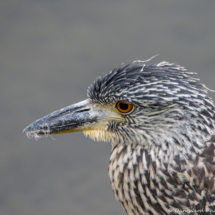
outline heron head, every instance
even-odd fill
[[[138,62],[116,68],[111,72],[96,79],[93,85],[88,88],[88,99],[54,112],[30,124],[24,131],[27,135],[36,137],[42,135],[81,131],[86,135],[94,139],[106,141],[111,141],[112,145],[120,143],[125,144],[141,144],[146,147],[161,146],[165,148],[170,143],[178,144],[181,146],[192,143],[201,144],[214,132],[214,106],[211,99],[207,95],[207,90],[205,86],[200,84],[197,80],[190,76],[193,73],[188,73],[183,67],[165,62],[153,65],[148,65]]]

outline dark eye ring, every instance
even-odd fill
[[[134,107],[132,104],[125,101],[119,101],[116,103],[116,107],[119,112],[124,113],[128,113],[132,111]]]

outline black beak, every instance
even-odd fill
[[[37,120],[25,128],[23,131],[28,137],[38,137],[38,135],[42,135],[55,134],[73,132],[89,129],[92,125],[96,124],[98,120],[105,117],[105,113],[100,110],[96,108],[96,105],[92,104],[91,100],[89,99],[80,102],[72,105],[54,112],[42,118]]]

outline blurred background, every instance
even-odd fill
[[[145,60],[157,54],[161,54],[150,62],[157,63],[165,60],[185,66],[188,70],[198,72],[198,76],[209,88],[214,89],[215,73],[215,1],[187,0],[174,1],[170,0],[155,1],[131,0],[105,0],[24,0],[16,1],[0,0],[0,105],[1,109],[0,114],[0,215],[72,215],[126,214],[114,197],[108,177],[108,167],[111,143],[95,142],[84,137],[82,133],[63,134],[54,136],[55,140],[50,137],[37,140],[27,138],[22,132],[25,127],[37,119],[51,112],[79,101],[86,99],[86,90],[96,77],[108,72],[122,63],[130,63],[134,60]],[[215,99],[215,93],[208,94]]]

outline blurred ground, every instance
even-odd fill
[[[116,201],[112,192],[107,172],[111,147],[110,143],[96,142],[85,138],[82,133],[67,134],[55,136],[55,140],[44,138],[37,141],[28,138],[21,132],[25,127],[35,120],[55,110],[85,99],[87,87],[94,81],[95,77],[109,71],[122,63],[129,63],[138,59],[145,60],[156,54],[161,54],[151,62],[157,63],[164,60],[184,65],[188,70],[198,72],[198,76],[204,84],[214,90],[215,70],[214,60],[215,56],[215,0],[203,1],[199,0],[179,1],[164,0],[160,1],[133,1],[75,0],[71,1],[61,0],[29,0],[11,1],[1,0],[0,5],[0,97],[1,105],[0,118],[0,214],[5,215],[57,215],[84,214],[93,215],[100,214],[107,215],[111,214],[124,215],[124,211]],[[209,93],[215,100],[215,94]]]

